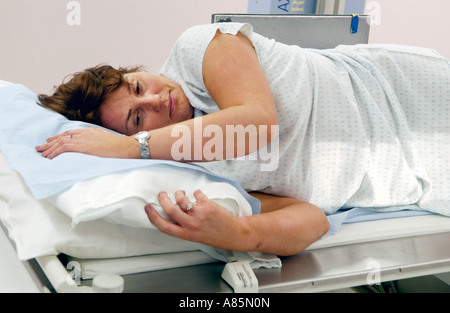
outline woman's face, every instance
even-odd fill
[[[101,119],[104,127],[111,129],[123,134],[132,135],[144,130],[148,131],[181,122],[189,119],[193,117],[193,109],[188,100],[180,85],[162,76],[146,72],[136,72],[123,75],[130,85],[130,90],[123,86],[110,95],[100,108]]]

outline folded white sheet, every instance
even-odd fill
[[[174,194],[178,190],[184,190],[191,202],[197,201],[192,194],[199,188],[208,198],[217,202],[227,208],[229,212],[235,216],[247,216],[252,215],[252,208],[239,191],[229,184],[224,182],[216,182],[209,179],[205,173],[197,172],[187,172],[173,167],[161,165],[161,166],[115,173],[76,183],[68,190],[47,198],[47,200],[71,218],[74,225],[83,222],[101,219],[111,223],[143,228],[155,228],[149,221],[144,210],[145,203],[150,203],[163,217],[168,218],[158,201],[158,195],[160,191],[166,191],[174,204],[176,202]]]
[[[164,218],[169,219],[160,205],[158,199],[158,192],[166,191],[174,204],[176,203],[174,195],[177,190],[183,189],[192,202],[197,201],[193,195],[195,190],[200,189],[207,197],[223,206],[234,216],[247,216],[252,215],[252,208],[240,191],[228,183],[214,181],[203,172],[180,172],[180,169],[168,166],[160,166],[150,168],[114,173],[74,184],[70,189],[46,199],[72,219],[72,224],[76,225],[80,223],[101,220],[113,224],[124,225],[135,228],[156,229],[150,222],[144,211],[145,204],[150,203]],[[250,252],[235,252],[235,256],[240,260],[248,260],[253,268],[265,267],[270,268],[282,266],[280,260],[274,255]],[[209,246],[194,243],[193,245],[218,260],[227,261],[224,257],[224,252]]]
[[[120,258],[147,255],[149,259],[155,258],[159,260],[167,253],[181,252],[179,256],[180,264],[186,261],[191,266],[193,261],[188,255],[185,259],[182,252],[197,251],[201,248],[208,249],[209,255],[202,256],[195,261],[199,265],[212,257],[225,262],[225,258],[214,249],[197,245],[192,243],[168,236],[155,229],[128,226],[121,223],[114,223],[101,219],[80,222],[74,227],[72,218],[46,200],[36,200],[18,173],[9,169],[2,154],[0,152],[0,220],[7,229],[9,236],[15,243],[19,259],[24,260],[46,255],[55,255],[62,253],[78,258],[92,259]],[[282,262],[276,257],[271,255],[267,258],[249,254],[245,256],[251,259],[253,267],[280,267]],[[165,262],[157,262],[162,268],[166,268]]]
[[[1,153],[0,154],[0,219],[8,231],[10,237],[15,243],[18,257],[23,260],[45,255],[54,255],[62,253],[83,258],[105,258],[164,253],[179,251],[199,250],[188,242],[173,238],[153,229],[132,228],[122,225],[108,223],[100,220],[82,223],[73,228],[71,218],[45,200],[36,200],[31,193],[21,177],[18,173],[9,169]]]

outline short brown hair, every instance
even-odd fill
[[[142,67],[138,66],[125,68],[121,67],[117,69],[108,65],[99,65],[71,75],[70,81],[64,82],[55,88],[53,95],[40,94],[38,97],[38,104],[57,112],[65,116],[71,120],[77,120],[95,124],[101,125],[100,106],[112,93],[122,86],[130,87],[128,83],[124,78],[124,74],[141,71]]]

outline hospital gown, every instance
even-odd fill
[[[286,45],[254,33],[250,24],[226,23],[197,26],[189,29],[179,38],[160,73],[180,84],[194,107],[196,117],[220,110],[203,85],[202,62],[206,49],[219,28],[222,33],[235,34],[239,31],[248,37],[254,46],[275,100],[279,127],[277,164],[274,170],[262,170],[263,161],[258,153],[239,159],[201,163],[206,169],[237,181],[247,190],[297,198],[315,204],[328,215],[342,208],[362,207],[380,210],[419,209],[450,215],[450,99],[450,62],[431,49],[390,45],[369,45],[339,46],[334,49],[318,50]]]

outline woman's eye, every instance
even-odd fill
[[[139,95],[141,91],[141,87],[139,83],[140,82],[136,82],[136,93]]]
[[[139,126],[140,124],[140,117],[139,113],[137,113],[136,118],[136,126]]]

